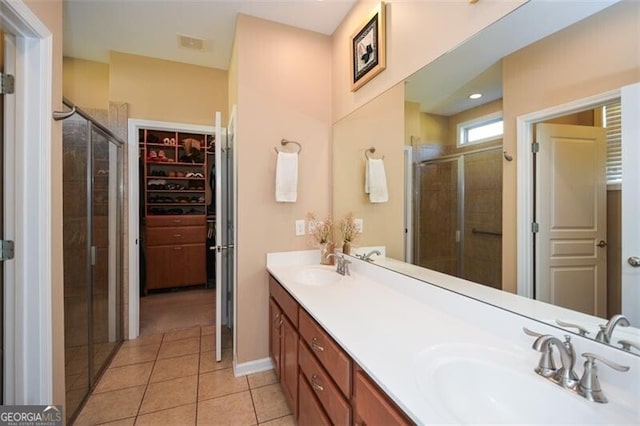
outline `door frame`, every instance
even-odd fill
[[[516,117],[517,157],[517,284],[517,294],[525,297],[532,298],[534,293],[534,265],[533,261],[535,253],[533,245],[534,238],[531,230],[534,214],[533,208],[534,190],[534,181],[533,154],[531,148],[533,142],[533,126],[539,122],[559,116],[570,114],[595,107],[621,97],[622,87],[610,91],[583,98]]]
[[[127,338],[131,340],[139,337],[140,327],[140,299],[139,294],[140,290],[139,269],[139,241],[138,237],[140,232],[139,213],[139,185],[140,179],[138,167],[138,150],[139,146],[138,131],[142,128],[160,130],[213,134],[216,128],[212,126],[129,118],[128,123],[127,148],[127,198],[128,236],[127,240],[128,252],[128,334]]]
[[[6,54],[4,71],[21,77],[16,79],[14,114],[9,113],[5,122],[8,134],[5,143],[5,233],[4,238],[16,241],[14,259],[5,263],[4,284],[5,288],[4,313],[5,317],[4,404],[51,404],[53,400],[53,328],[62,325],[53,321],[52,295],[53,278],[52,251],[52,200],[51,196],[52,174],[52,103],[53,35],[24,2],[17,0],[0,4],[0,18],[6,33],[14,36],[13,55]],[[30,141],[30,147],[17,141]]]

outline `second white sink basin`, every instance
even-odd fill
[[[318,265],[316,266],[308,266],[296,272],[294,276],[294,280],[304,285],[319,286],[334,284],[340,281],[343,277],[337,273],[334,266],[322,266]]]
[[[432,347],[422,352],[416,359],[418,386],[427,403],[439,417],[438,421],[470,424],[488,423],[571,424],[604,423],[603,405],[591,402],[542,378],[533,372],[534,365],[528,365],[522,354],[473,344],[451,343]],[[605,423],[611,423],[610,412]],[[624,414],[620,420],[624,421]]]

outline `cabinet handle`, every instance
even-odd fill
[[[181,220],[179,219],[175,219],[171,222],[176,223],[181,223]]]
[[[180,246],[176,246],[172,248],[175,250],[182,250],[182,247]]]
[[[311,384],[313,388],[314,389],[320,392],[324,391],[324,387],[321,384],[317,383],[318,378],[317,375],[313,374],[311,378]]]
[[[181,234],[174,234],[175,239],[176,238],[180,238],[181,236]]]
[[[314,338],[312,338],[311,346],[314,351],[317,352],[324,352],[324,347],[318,344],[318,340],[315,336]]]

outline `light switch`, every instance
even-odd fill
[[[356,232],[358,233],[362,233],[363,231],[363,219],[355,219],[354,223],[355,223]]]
[[[296,236],[300,236],[305,235],[305,220],[296,220],[295,224],[295,228]]]

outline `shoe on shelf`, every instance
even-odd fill
[[[150,161],[157,161],[158,156],[156,152],[157,151],[151,150],[148,155],[147,159],[148,163]]]

